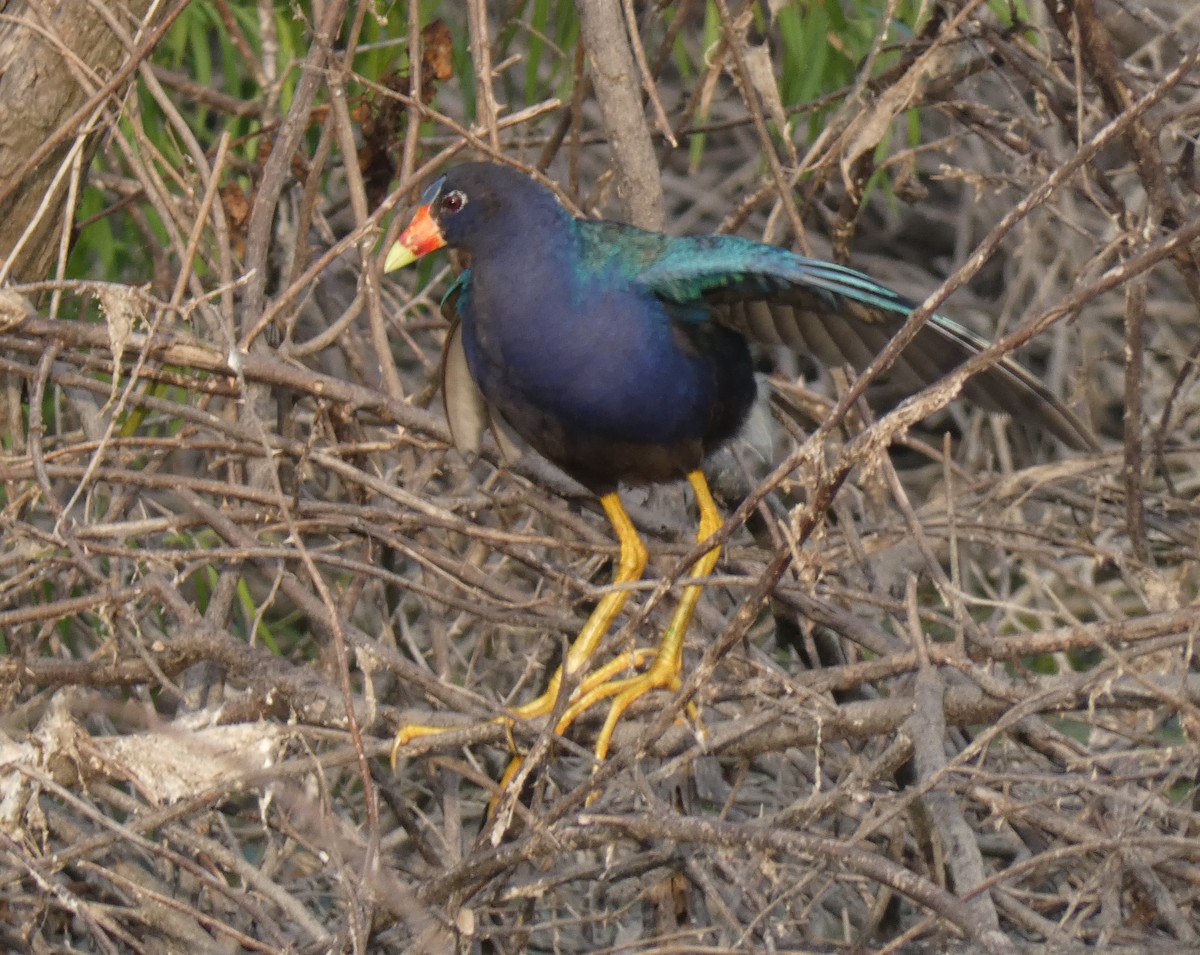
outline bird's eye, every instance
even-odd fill
[[[449,213],[455,213],[461,210],[467,204],[467,197],[462,191],[454,190],[446,195],[441,199],[440,206],[443,211]]]

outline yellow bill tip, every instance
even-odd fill
[[[408,266],[418,258],[415,252],[398,240],[388,251],[384,264],[384,272],[390,272]]]

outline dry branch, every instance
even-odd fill
[[[1200,21],[1168,1],[1032,5],[1023,23],[1004,23],[994,3],[944,3],[914,32],[875,20],[853,82],[810,103],[788,104],[775,4],[581,4],[580,45],[561,49],[529,5],[442,11],[478,72],[443,81],[420,55],[405,78],[359,75],[382,43],[416,50],[427,38],[415,4],[383,40],[365,39],[378,9],[355,1],[322,5],[296,63],[283,63],[274,8],[258,5],[260,36],[247,36],[241,8],[216,0],[218,17],[258,91],[247,99],[147,61],[183,2],[96,69],[17,168],[21,183],[82,180],[86,149],[100,150],[90,181],[144,252],[144,273],[51,279],[44,263],[75,220],[49,186],[43,216],[10,203],[7,223],[44,265],[11,258],[0,302],[0,636],[4,737],[0,739],[0,947],[16,950],[576,951],[1177,952],[1197,945],[1200,572],[1200,389],[1195,369],[1200,209],[1193,147]],[[544,725],[482,723],[534,694],[605,583],[617,549],[588,496],[531,456],[507,468],[493,445],[469,463],[450,450],[441,411],[427,406],[445,324],[436,305],[446,280],[381,279],[374,259],[385,220],[442,163],[469,152],[500,157],[554,183],[575,208],[618,215],[604,185],[612,171],[640,217],[669,210],[668,227],[775,235],[786,221],[797,244],[844,256],[924,304],[866,376],[834,392],[779,363],[774,411],[712,468],[727,505],[722,560],[698,612],[682,690],[635,706],[600,768],[587,758],[600,713],[553,741]],[[1017,350],[1058,390],[1087,406],[1103,445],[1072,457],[969,410],[945,410],[966,378]],[[652,643],[697,556],[677,490],[627,495],[654,566],[604,653]],[[934,309],[985,330],[997,343],[945,380],[871,421],[858,399]],[[376,208],[362,146],[364,110],[396,117],[397,190]],[[510,742],[528,752],[529,790],[486,815]],[[418,717],[457,728],[408,746],[396,775],[384,762],[395,728]],[[162,136],[120,90],[133,80],[170,135]],[[108,117],[107,138],[83,140],[88,116]],[[33,14],[9,8],[5,29],[30,29]],[[463,111],[462,84],[476,93],[476,122]],[[51,47],[78,48],[39,19]],[[721,36],[706,49],[700,28],[706,14]]]

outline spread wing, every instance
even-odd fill
[[[716,320],[755,341],[810,354],[827,366],[847,364],[861,371],[882,351],[916,305],[854,269],[795,255],[785,250],[728,235],[669,239],[638,273],[637,280],[673,307],[671,312],[685,320]],[[967,381],[963,394],[981,407],[1036,424],[1075,449],[1093,449],[1097,445],[1088,427],[1037,379],[1014,361],[1006,359]],[[956,323],[935,315],[901,354],[888,373],[888,388],[904,396],[937,381],[990,344]]]

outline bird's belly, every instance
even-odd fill
[[[676,478],[697,467],[707,450],[735,432],[751,402],[742,393],[754,387],[743,341],[719,338],[716,349],[696,347],[662,319],[656,324],[636,322],[630,327],[592,327],[573,335],[558,328],[549,334],[515,336],[498,349],[493,341],[483,342],[464,324],[464,343],[471,372],[484,395],[531,446],[578,479],[597,489],[623,482],[646,483]],[[747,382],[730,392],[722,374],[721,362]],[[737,405],[730,414],[724,405]]]

